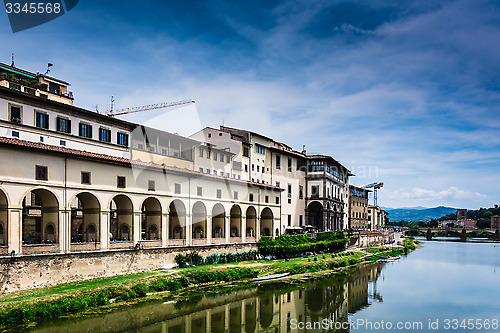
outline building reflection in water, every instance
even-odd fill
[[[302,288],[283,293],[283,286],[277,290],[271,290],[269,285],[264,285],[248,290],[237,291],[230,294],[199,297],[176,303],[171,302],[151,304],[78,322],[72,322],[42,329],[37,332],[131,332],[196,333],[209,332],[220,333],[289,332],[349,332],[344,329],[333,330],[329,329],[300,329],[293,327],[300,323],[313,322],[321,322],[326,319],[333,323],[347,323],[349,315],[369,306],[373,301],[381,301],[383,297],[376,292],[376,281],[382,271],[382,264],[373,264],[362,267],[346,281],[342,281],[327,279]]]

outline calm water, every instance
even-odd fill
[[[60,321],[41,328],[35,332],[167,332],[171,333],[222,332],[364,332],[389,331],[416,332],[470,331],[479,332],[500,332],[493,320],[500,320],[500,243],[437,241],[423,242],[423,247],[394,263],[372,265],[363,267],[348,279],[323,280],[299,289],[292,289],[261,286],[228,294],[197,297],[178,303],[164,302],[149,304],[96,318],[79,321]],[[464,329],[462,325],[473,325],[474,329]],[[472,318],[473,322],[462,322]],[[429,329],[429,320],[433,326]]]

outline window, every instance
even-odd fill
[[[226,155],[226,163],[230,163],[230,156],[228,155]]]
[[[269,203],[269,197],[267,194],[265,197],[265,203]]]
[[[299,185],[299,199],[303,199],[303,185]]]
[[[176,194],[180,194],[181,192],[181,184],[177,184],[177,182],[174,186],[175,195]]]
[[[249,193],[249,201],[252,202],[254,201],[254,197],[253,193]]]
[[[287,216],[288,226],[291,226],[291,220],[292,216],[290,215]]]
[[[199,156],[202,157],[204,156],[204,150],[203,149],[199,149]]]
[[[226,173],[226,177],[229,178],[230,176],[230,174],[228,173]]]
[[[220,162],[224,162],[224,155],[222,154],[220,154]]]
[[[258,164],[257,166],[257,172],[261,171],[260,170],[260,168]]]
[[[120,188],[126,188],[126,177],[122,176],[117,176],[117,187]]]
[[[319,186],[317,185],[313,185],[311,188],[311,196],[314,197],[319,197]]]
[[[216,195],[219,200],[222,196],[222,190],[221,189],[217,189],[216,194]]]
[[[9,88],[11,89],[20,91],[21,90],[21,86],[17,84],[10,82],[9,83]]]
[[[303,216],[301,215],[299,215],[299,226],[303,226]]]
[[[288,161],[288,172],[291,172],[292,170],[292,160],[289,156]]]
[[[280,187],[280,182],[277,181],[276,183],[276,187]]]
[[[216,162],[217,160],[217,156],[218,156],[216,152],[214,152],[213,154],[213,158]]]
[[[66,141],[64,140],[60,140],[60,145],[62,146],[66,146]]]
[[[99,131],[99,141],[107,142],[111,142],[111,130],[103,128],[100,128]]]
[[[279,170],[281,166],[281,159],[280,155],[276,155],[276,169],[278,169]]]
[[[200,167],[199,170],[200,173],[203,173],[203,168]]]
[[[249,157],[249,148],[245,147],[243,149],[243,156]]]
[[[41,112],[36,112],[35,115],[35,126],[41,128],[48,129],[49,127],[49,115]]]
[[[85,137],[88,138],[92,138],[92,125],[83,123],[80,123],[79,126],[79,136]]]
[[[202,192],[202,187],[198,186],[197,189],[197,196],[202,196],[203,195]]]
[[[276,204],[279,204],[280,203],[280,199],[281,198],[277,197],[275,199]]]
[[[208,133],[208,138],[211,138],[211,133]]]
[[[12,131],[12,137],[20,138],[19,137],[20,135],[18,131]]]
[[[215,170],[213,170],[213,174],[216,175],[217,175],[217,171]]]
[[[224,172],[222,171],[220,171],[220,176],[223,177],[224,176]]]
[[[81,184],[91,185],[91,174],[90,172],[82,171],[81,174]]]
[[[254,165],[253,163],[251,166],[252,171],[254,171],[255,170]]]
[[[25,87],[24,90],[26,93],[33,95],[37,94],[36,93],[35,89]]]
[[[305,171],[306,171],[304,167],[304,162],[302,160],[298,159],[296,165],[296,170]]]
[[[245,164],[245,169],[244,167],[246,173],[247,171],[248,173],[248,166],[249,165]]]
[[[206,156],[209,160],[210,158],[211,153],[210,155],[210,153],[212,152],[208,151],[207,152]]]
[[[56,129],[58,132],[69,133],[67,134],[71,133],[71,120],[58,117],[56,119]]]
[[[46,166],[35,165],[35,178],[36,180],[40,180],[47,181],[48,179],[48,167]]]
[[[287,195],[290,199],[292,196],[292,186],[293,185],[289,184],[287,186]]]
[[[151,191],[155,191],[155,181],[153,180],[148,180],[148,190]]]
[[[238,200],[238,192],[236,191],[234,191],[233,199],[236,200]]]
[[[120,145],[124,146],[128,146],[128,143],[129,135],[125,133],[122,133],[118,132],[117,135],[117,144]]]
[[[10,122],[17,123],[22,123],[22,108],[19,106],[10,105]]]
[[[211,172],[210,168],[209,170],[208,168],[206,171],[207,174],[210,174]]]
[[[261,154],[265,154],[265,148],[263,146],[256,144],[255,148],[256,152]]]

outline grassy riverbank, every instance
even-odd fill
[[[352,268],[371,260],[365,253],[354,251],[334,253],[282,260],[254,260],[235,263],[216,264],[174,269],[162,270],[63,284],[56,286],[7,294],[0,297],[0,328],[19,326],[32,326],[39,322],[55,318],[69,316],[87,316],[114,311],[121,307],[140,302],[156,299],[169,298],[179,300],[191,294],[202,292],[206,294],[236,287],[242,288],[249,284],[253,277],[279,273],[290,273],[289,277],[279,282],[292,284],[305,282],[317,277],[344,274]],[[375,247],[367,250],[384,255],[395,256],[415,249],[413,240],[407,240],[403,247]]]

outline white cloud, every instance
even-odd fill
[[[386,196],[392,199],[419,199],[435,201],[438,200],[462,200],[466,199],[473,200],[479,200],[487,198],[487,196],[480,193],[461,190],[456,187],[450,187],[447,189],[439,191],[431,190],[416,187],[408,191],[403,189],[394,191]]]

